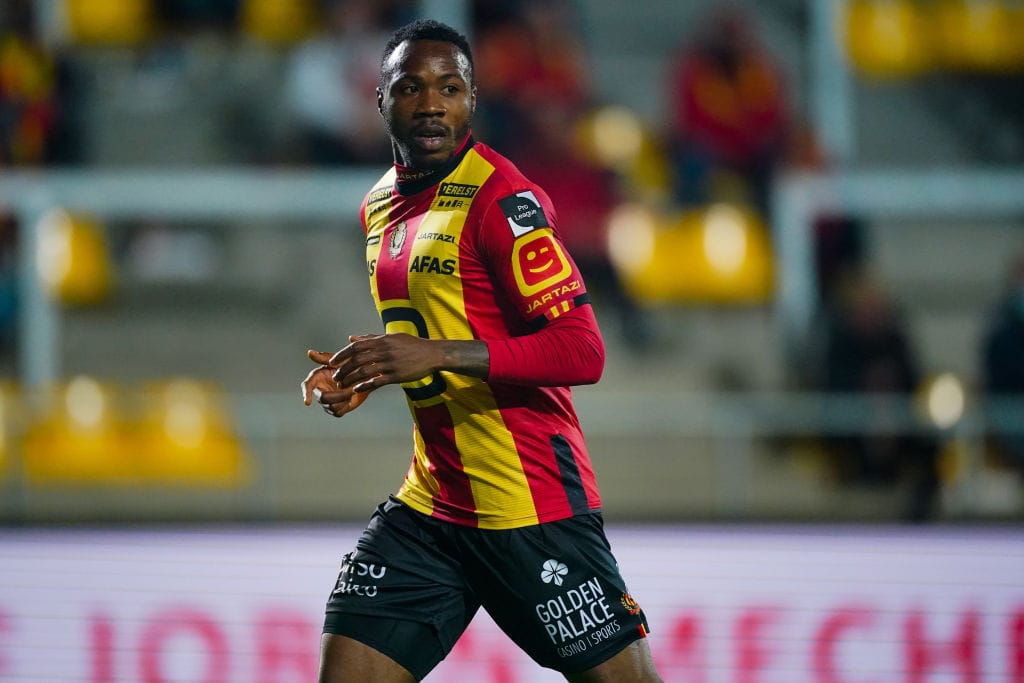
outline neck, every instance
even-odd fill
[[[396,175],[396,188],[400,194],[408,195],[417,193],[435,184],[450,173],[461,160],[474,142],[470,131],[449,158],[440,165],[434,168],[422,168],[406,165],[396,160],[394,164]]]

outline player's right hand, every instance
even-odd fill
[[[320,404],[324,411],[335,417],[340,417],[355,409],[365,401],[370,392],[366,391],[356,392],[353,388],[341,386],[333,377],[337,369],[329,363],[334,354],[309,349],[307,356],[312,362],[319,364],[306,377],[301,384],[301,389],[305,406],[312,405],[314,400]]]

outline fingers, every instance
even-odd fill
[[[353,346],[354,342],[350,342],[347,346],[338,351],[331,356],[326,363],[327,364],[333,367],[337,367],[354,354],[355,350]]]
[[[323,393],[319,401],[323,410],[328,414],[337,417],[341,417],[354,410],[366,400],[368,392],[356,393],[350,390],[336,392],[327,392]]]
[[[319,404],[323,407],[327,407],[338,404],[346,403],[350,400],[352,391],[323,391],[316,399]]]
[[[356,384],[352,388],[354,393],[360,394],[364,394],[372,391],[377,388],[377,380],[383,376],[379,374]]]
[[[350,335],[348,345],[335,353],[328,361],[327,364],[336,367],[340,365],[346,360],[355,356],[358,351],[365,350],[365,345],[360,345],[359,342],[380,338],[385,335],[371,334],[366,335]]]
[[[307,352],[307,357],[312,361],[320,365],[324,365],[329,364],[332,354],[328,352],[324,352],[310,349]]]
[[[304,404],[309,407],[315,401],[329,414],[339,417],[354,409],[364,401],[368,393],[386,383],[383,379],[383,374],[372,359],[375,351],[357,343],[380,337],[383,335],[351,335],[347,346],[333,354],[312,349],[307,350],[307,357],[319,366],[310,371],[301,384],[301,391]]]
[[[323,377],[323,373],[320,373],[321,377],[319,378],[311,376],[301,383],[301,388],[304,405],[310,406],[314,400],[321,403],[324,403],[324,397],[330,393],[330,388],[325,392],[322,385]],[[338,386],[332,382],[335,390]]]
[[[345,366],[335,371],[332,377],[340,386],[349,386],[355,388],[359,386],[367,384],[378,378],[383,378],[384,370],[373,361],[353,369],[349,366]],[[375,382],[369,387],[373,389],[385,382]]]
[[[300,386],[304,404],[309,407],[314,400],[320,403],[324,403],[328,397],[334,394],[344,394],[343,398],[347,398],[348,392],[342,389],[332,377],[334,369],[326,365],[320,365],[309,372]]]
[[[309,349],[306,356],[312,361],[322,367],[311,370],[300,385],[304,404],[308,407],[316,397],[319,400],[313,393],[318,391],[317,382],[317,378],[318,374],[323,374],[324,367],[330,358],[330,353]]]
[[[329,365],[334,371],[332,377],[340,386],[352,386],[382,374],[382,370],[377,364],[383,357],[380,349],[360,343],[380,336],[379,335],[351,336],[354,341],[334,355],[330,360]]]
[[[369,393],[369,389],[358,392],[351,388],[341,387],[331,376],[334,371],[330,366],[321,365],[310,372],[301,385],[304,404],[309,407],[315,400],[325,412],[335,417],[340,417],[355,409],[365,401]]]
[[[322,368],[317,368],[310,372],[302,382],[300,386],[304,404],[307,406],[311,405],[314,396],[314,392],[319,390],[315,385],[317,375]]]

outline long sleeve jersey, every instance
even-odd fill
[[[512,528],[557,520],[598,509],[601,504],[594,473],[571,397],[570,385],[596,382],[603,368],[605,350],[581,275],[557,235],[555,210],[544,191],[525,178],[509,160],[469,137],[444,168],[425,174],[395,166],[366,194],[361,211],[371,292],[387,333],[406,332],[420,337],[486,341],[491,358],[486,380],[443,371],[402,385],[414,420],[412,462],[397,497],[415,510],[453,523],[484,528]]]

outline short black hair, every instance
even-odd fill
[[[474,77],[475,70],[472,52],[467,38],[457,30],[446,24],[432,19],[420,19],[405,25],[396,30],[385,45],[381,61],[380,78],[379,83],[383,86],[384,70],[386,62],[397,47],[406,40],[430,40],[450,43],[456,47],[466,56],[470,69],[470,79]]]

